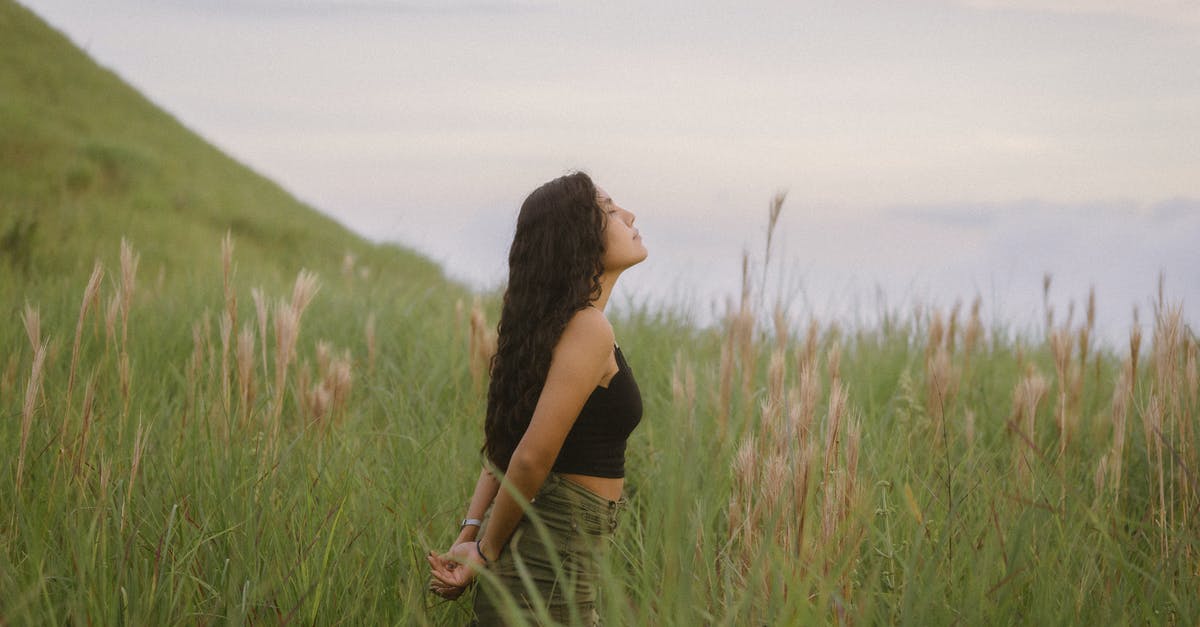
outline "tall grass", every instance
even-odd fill
[[[769,310],[747,269],[747,287],[722,324],[705,330],[685,324],[686,312],[629,308],[613,321],[645,396],[645,419],[630,441],[627,483],[631,504],[604,569],[603,613],[609,624],[984,623],[1189,623],[1200,613],[1197,478],[1198,344],[1178,305],[1159,293],[1145,347],[1141,327],[1132,328],[1128,351],[1094,345],[1092,295],[1081,318],[1056,321],[1048,307],[1043,336],[1010,338],[1004,327],[985,328],[977,298],[968,311],[927,309],[876,328],[844,328],[835,321],[795,320],[782,301]],[[467,617],[470,597],[447,603],[427,594],[423,553],[454,538],[479,460],[486,359],[494,344],[494,294],[465,309],[461,293],[360,271],[351,257],[341,273],[301,273],[286,283],[237,268],[234,239],[226,238],[202,261],[215,271],[148,287],[137,282],[138,256],[127,243],[85,281],[22,306],[0,333],[8,357],[0,381],[0,440],[8,451],[7,479],[0,482],[0,621],[13,624],[314,623],[459,624]]]

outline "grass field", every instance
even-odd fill
[[[478,359],[497,310],[496,294],[474,297],[415,254],[362,241],[193,136],[15,4],[0,4],[0,32],[19,45],[0,46],[0,301],[8,318],[0,330],[0,440],[6,461],[0,480],[0,624],[461,624],[470,601],[443,602],[427,593],[426,550],[445,548],[456,534],[478,466],[483,409]],[[873,624],[1193,624],[1200,613],[1200,468],[1198,344],[1178,305],[1162,292],[1120,349],[1097,347],[1087,299],[1071,315],[1047,311],[1044,332],[1025,338],[981,321],[978,307],[882,312],[874,328],[853,328],[828,319],[797,325],[753,306],[771,298],[750,292],[714,328],[696,328],[686,310],[625,308],[612,322],[645,396],[645,419],[629,443],[627,489],[631,503],[604,574],[603,615],[609,625]]]

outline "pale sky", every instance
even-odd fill
[[[736,290],[742,248],[760,251],[767,203],[777,188],[791,192],[781,227],[783,273],[802,286],[802,307],[827,318],[867,314],[877,284],[893,303],[919,297],[945,305],[981,293],[996,316],[1022,323],[1037,318],[1043,272],[1054,273],[1059,298],[1081,300],[1094,283],[1110,337],[1124,333],[1132,304],[1145,305],[1162,270],[1171,294],[1186,303],[1194,326],[1200,306],[1200,4],[1192,0],[950,0],[919,2],[626,2],[311,0],[28,0],[24,3],[208,140],[365,236],[413,245],[477,287],[500,283],[515,212],[525,194],[542,182],[576,167],[584,169],[637,216],[652,257],[629,274],[629,293],[654,299],[688,294],[701,306]]]

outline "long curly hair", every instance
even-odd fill
[[[600,296],[603,266],[605,214],[597,202],[595,185],[586,173],[577,172],[549,181],[532,192],[522,204],[509,254],[509,274],[498,327],[497,351],[492,359],[485,425],[485,439],[482,451],[491,463],[506,472],[512,454],[528,426],[548,373],[553,350],[571,316]]]

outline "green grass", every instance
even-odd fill
[[[462,624],[470,601],[442,602],[427,593],[424,554],[453,540],[478,468],[483,404],[469,375],[466,290],[445,281],[436,267],[402,249],[365,243],[226,157],[163,114],[23,9],[0,3],[0,241],[4,242],[0,297],[9,322],[0,326],[0,519],[0,624],[221,624],[225,623]],[[721,362],[732,328],[697,329],[684,311],[629,307],[612,322],[645,396],[645,419],[629,443],[627,489],[631,502],[606,567],[602,615],[613,625],[882,623],[915,624],[1187,624],[1200,614],[1198,545],[1196,338],[1189,329],[1172,336],[1170,308],[1161,306],[1157,338],[1146,337],[1128,414],[1120,489],[1094,479],[1112,443],[1112,397],[1125,355],[1093,350],[1085,362],[1073,350],[1068,378],[1080,377],[1068,443],[1061,456],[1054,354],[1049,341],[990,330],[968,356],[961,324],[949,359],[958,392],[944,404],[944,438],[926,394],[931,318],[892,318],[886,328],[838,331],[826,320],[810,342],[795,332],[783,344],[760,327],[745,356],[731,361],[728,427],[720,427]],[[809,493],[799,502],[790,496],[800,465],[775,482],[760,479],[768,464],[740,467],[737,454],[748,436],[770,427],[768,367],[773,350],[786,354],[783,389],[797,399],[799,357],[812,345],[819,384],[812,433],[756,440],[791,461],[809,453]],[[275,304],[302,266],[317,271],[322,286],[301,320],[296,359],[288,364],[281,405],[275,406],[276,309],[270,312],[264,365],[251,290],[259,287]],[[829,474],[815,471],[829,423],[830,351],[837,344],[850,410],[860,426],[858,469],[849,467],[851,436],[834,443]],[[234,344],[224,358],[220,319],[227,310],[220,241],[228,230],[235,245],[233,333],[255,329],[252,398],[240,397]],[[350,353],[352,388],[345,403],[316,418],[301,400],[319,379],[318,342]],[[1010,430],[1014,388],[1033,369],[1049,383],[1027,443]],[[20,319],[26,302],[38,310],[46,357],[41,385],[30,388],[35,350]],[[83,322],[74,384],[69,386],[83,288],[96,257],[107,273]],[[122,235],[142,254],[129,309],[120,307]],[[759,541],[743,541],[730,500],[764,506],[753,522]],[[858,486],[842,503],[824,490],[851,475]],[[1162,438],[1145,436],[1156,405],[1164,408]],[[836,514],[836,528],[824,538],[819,520],[826,509]],[[695,402],[686,402],[686,370],[694,376]],[[1015,470],[1020,454],[1033,460],[1027,475]],[[497,298],[488,294],[482,302],[494,322]],[[341,271],[345,252],[356,255],[356,269]],[[366,327],[374,317],[374,363]],[[1161,485],[1168,519],[1159,522]],[[747,493],[738,478],[755,475]]]

